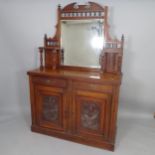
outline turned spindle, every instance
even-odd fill
[[[40,59],[40,68],[42,71],[43,67],[43,47],[39,47]]]

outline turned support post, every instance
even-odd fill
[[[40,68],[42,71],[43,67],[43,52],[44,48],[43,47],[39,47],[40,59]]]

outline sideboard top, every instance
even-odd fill
[[[81,71],[69,70],[61,69],[57,70],[53,70],[45,68],[42,70],[40,70],[39,68],[37,69],[26,72],[29,74],[27,75],[38,76],[53,77],[60,78],[81,80],[84,80],[92,82],[102,82],[106,83],[119,84],[121,83],[121,80],[122,76],[121,75],[105,73],[103,74],[104,73],[94,72],[87,72]]]

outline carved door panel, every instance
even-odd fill
[[[75,125],[74,123],[75,129],[74,129],[77,135],[78,133],[80,136],[92,139],[95,139],[93,138],[100,140],[106,139],[108,138],[108,134],[110,115],[110,106],[111,96],[107,94],[92,92],[86,91],[82,91],[78,90],[80,91],[76,91],[74,98],[74,110],[75,115],[74,120],[75,118]]]
[[[36,96],[36,100],[35,105],[37,110],[36,111],[37,122],[39,126],[45,127],[49,128],[63,131],[66,127],[65,117],[66,107],[65,96],[62,88],[56,88],[40,86],[36,86],[35,92]]]

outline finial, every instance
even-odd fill
[[[122,49],[124,46],[124,35],[122,35],[121,39],[122,43],[121,42],[122,45]]]
[[[122,41],[124,41],[124,33],[121,38]]]
[[[58,4],[58,8],[61,8],[61,6],[62,5]]]
[[[45,34],[44,36],[45,40],[47,38],[47,34]]]

